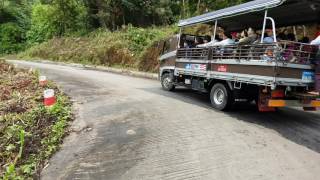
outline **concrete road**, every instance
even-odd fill
[[[174,92],[166,92],[161,90],[160,83],[156,81],[72,67],[25,62],[15,62],[23,66],[37,68],[50,79],[56,81],[69,96],[75,101],[76,119],[72,125],[73,132],[66,138],[62,148],[51,160],[49,166],[42,171],[42,179],[131,179],[193,179],[242,180],[259,179],[318,180],[320,171],[320,115],[316,113],[305,112],[297,110],[285,109],[275,113],[258,113],[251,107],[242,107],[232,112],[224,113],[211,109],[208,96],[185,89],[178,89]]]

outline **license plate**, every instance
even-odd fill
[[[311,81],[313,81],[315,79],[315,75],[314,72],[306,71],[304,71],[302,76],[302,80]]]

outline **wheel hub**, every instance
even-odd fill
[[[167,77],[163,80],[163,84],[166,88],[170,88],[169,87],[171,83],[171,79],[168,77]]]
[[[219,105],[223,104],[225,95],[224,91],[220,89],[217,89],[214,93],[214,98],[213,96],[215,104]]]

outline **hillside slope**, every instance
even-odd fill
[[[161,40],[163,40],[177,32],[177,30],[172,27],[152,28],[142,29],[144,28],[137,28],[129,26],[125,29],[113,32],[107,31],[96,31],[84,37],[74,37],[54,38],[44,43],[32,47],[24,52],[19,54],[19,58],[36,59],[46,59],[56,61],[70,62],[77,63],[108,66],[115,67],[120,67],[139,70],[141,71],[156,72],[159,66],[157,58],[158,58],[160,51],[158,47]]]

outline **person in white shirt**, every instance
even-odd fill
[[[202,47],[215,46],[221,46],[234,45],[235,43],[235,42],[232,38],[231,34],[230,33],[226,33],[222,32],[219,35],[219,36],[222,40],[223,41],[218,41],[215,39],[214,38],[211,42],[199,45],[198,47]]]
[[[201,44],[196,47],[206,47],[213,46],[214,43],[219,42],[217,39],[218,38],[212,38],[212,41],[210,37],[206,37],[205,40],[207,41],[203,43],[205,44]]]
[[[311,41],[311,43],[309,44],[314,45],[320,45],[320,34],[315,40]]]
[[[235,42],[232,38],[231,34],[229,33],[223,32],[222,31],[219,35],[222,40],[222,41],[214,43],[213,45],[216,46],[223,46],[234,45],[235,43]]]
[[[207,43],[201,44],[196,46],[199,47],[203,47],[214,46],[215,43],[218,42],[217,40],[213,39],[213,40]]]

